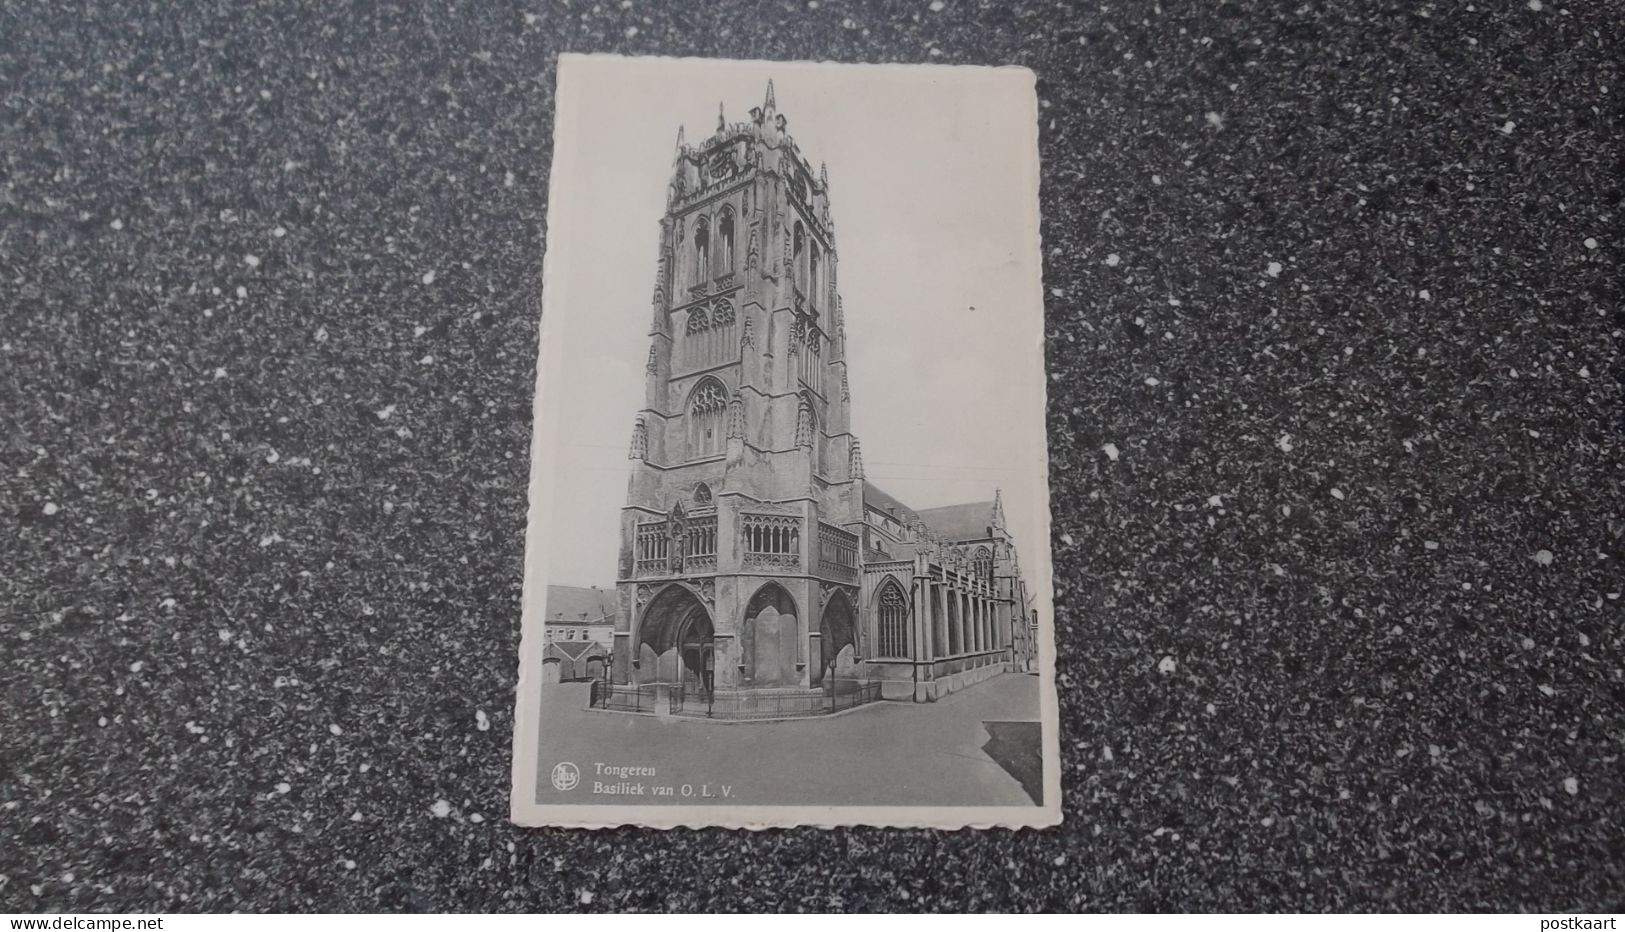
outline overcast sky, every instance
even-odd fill
[[[632,425],[642,401],[658,237],[679,123],[695,143],[714,132],[720,101],[730,122],[745,120],[774,78],[777,105],[805,159],[828,164],[846,328],[853,429],[863,443],[866,477],[916,509],[991,498],[999,486],[1029,581],[1048,613],[1047,506],[1043,428],[1042,318],[1037,217],[1036,103],[1029,73],[1021,70],[568,57],[561,62],[557,134],[549,207],[536,465],[531,559],[553,583],[612,586],[615,576]]]

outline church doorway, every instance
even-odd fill
[[[821,653],[820,676],[827,691],[834,691],[838,688],[837,680],[851,677],[855,663],[856,646],[855,642],[856,624],[855,614],[851,602],[844,593],[837,591],[829,600],[825,607],[820,626],[820,641]]]
[[[681,686],[687,691],[709,692],[712,686],[714,666],[713,643],[714,630],[709,612],[697,596],[685,586],[673,584],[661,590],[646,606],[640,620],[635,675],[637,682],[646,684],[659,683]]]

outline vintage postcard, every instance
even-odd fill
[[[1035,81],[1027,70],[563,56],[560,63],[544,276],[511,813],[521,825],[1045,827],[1061,821],[1049,539]]]

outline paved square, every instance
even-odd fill
[[[983,750],[991,735],[983,722],[1039,721],[1039,677],[1007,672],[934,703],[878,702],[835,716],[772,722],[722,722],[587,710],[587,684],[561,684],[545,687],[541,718],[537,802],[553,804],[924,805],[1005,806],[1034,804],[1019,781]],[[555,766],[564,760],[577,765],[581,783],[568,791],[556,790],[549,777]],[[606,768],[653,768],[656,773],[623,776]],[[656,787],[671,787],[671,796],[655,796]]]

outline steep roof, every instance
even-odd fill
[[[933,532],[946,541],[981,539],[989,537],[987,528],[994,523],[994,501],[983,501],[919,510],[919,516]]]
[[[899,500],[887,493],[872,482],[864,481],[864,500],[865,504],[878,510],[893,515],[906,524],[911,516],[915,515],[914,511]]]
[[[591,587],[549,585],[545,610],[545,620],[549,623],[601,623],[614,620],[617,608],[617,600],[615,591]]]

